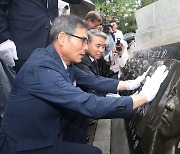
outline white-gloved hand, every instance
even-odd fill
[[[159,89],[161,84],[167,76],[169,71],[167,69],[166,71],[166,66],[164,65],[160,66],[159,66],[150,78],[149,75],[146,79],[144,86],[143,85],[141,92],[140,90],[140,94],[142,94],[146,96],[148,101],[148,102],[152,101],[158,92]]]
[[[139,87],[142,81],[145,79],[146,75],[151,67],[151,66],[147,69],[148,70],[141,75],[142,76],[138,76],[135,80],[127,80],[126,83],[127,90],[133,90]]]
[[[7,40],[4,42],[0,44],[0,59],[2,59],[6,64],[6,65],[11,67],[15,66],[15,61],[13,60],[18,60],[17,54],[16,47],[13,41],[12,41],[8,39],[9,40]]]

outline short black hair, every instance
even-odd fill
[[[86,22],[89,18],[92,22],[97,21],[102,22],[102,18],[98,11],[90,11],[86,14],[85,18]]]

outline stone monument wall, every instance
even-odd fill
[[[168,76],[162,84],[158,93],[153,101],[146,104],[134,111],[133,116],[129,119],[125,119],[123,124],[122,120],[120,125],[124,124],[125,126],[126,133],[122,129],[122,127],[118,127],[119,121],[117,120],[112,122],[112,142],[112,147],[116,149],[111,149],[111,154],[162,154],[180,154],[180,8],[180,0],[160,0],[141,9],[136,12],[136,17],[138,28],[136,32],[135,38],[137,46],[133,49],[132,58],[128,60],[125,66],[122,70],[122,74],[121,79],[124,80],[134,79],[145,71],[146,71],[149,66],[153,66],[147,74],[151,76],[157,67],[162,64],[166,65],[169,72]],[[120,95],[131,95],[136,92],[140,91],[145,81],[143,81],[141,87],[133,91],[121,91]],[[128,145],[117,142],[118,138],[122,140],[127,140]],[[123,136],[119,137],[120,133],[128,134],[126,138]],[[126,148],[121,148],[121,145],[126,146]]]
[[[139,10],[135,13],[138,29],[136,32],[135,38],[137,46],[134,51],[137,51],[141,49],[145,49],[164,45],[180,42],[180,1],[178,0],[159,0]]]

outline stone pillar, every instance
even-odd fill
[[[169,44],[180,42],[180,0],[159,0],[145,7],[138,10],[137,10],[135,14],[138,27],[138,29],[136,32],[135,38],[137,46],[135,50],[137,51],[138,50],[150,48]]]

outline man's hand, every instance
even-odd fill
[[[12,41],[8,39],[9,40],[7,40],[4,42],[0,44],[0,59],[1,59],[5,62],[7,66],[11,67],[15,66],[15,61],[13,60],[18,60],[17,54],[16,47],[13,41]]]
[[[146,81],[139,94],[142,94],[146,96],[148,101],[149,102],[153,100],[157,93],[159,89],[161,84],[167,76],[169,71],[167,69],[166,71],[166,66],[164,65],[160,66],[159,66],[151,77],[148,76],[146,79]]]
[[[126,83],[127,90],[133,90],[139,87],[142,81],[145,79],[146,75],[151,67],[149,67],[147,71],[142,74],[142,75],[138,77],[134,80],[127,80]]]

